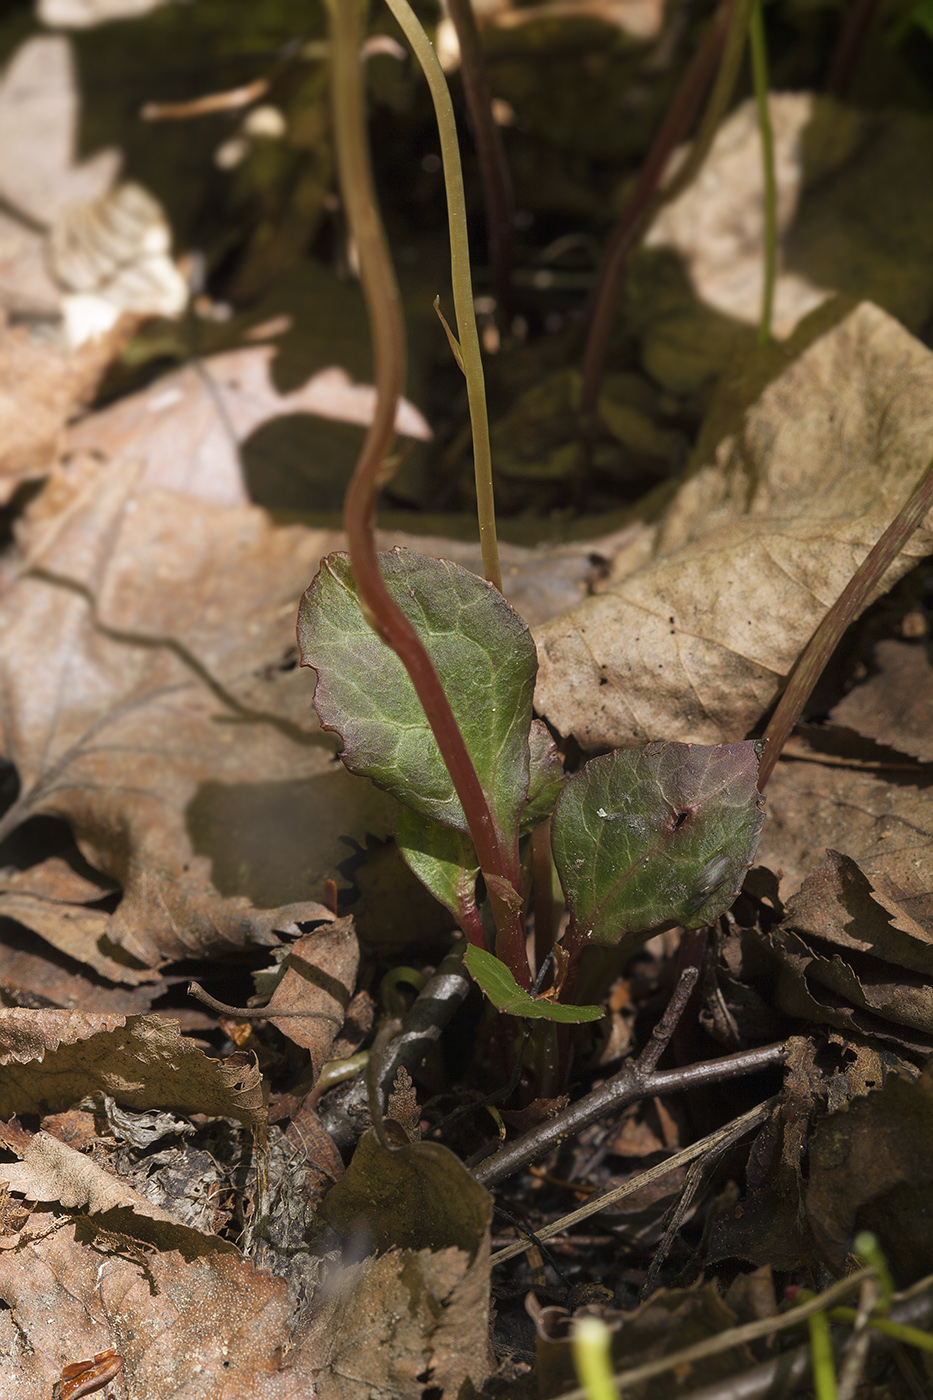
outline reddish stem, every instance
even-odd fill
[[[877,7],[877,0],[853,0],[840,32],[829,66],[826,79],[826,91],[838,98],[845,97],[851,81],[853,70],[867,31]]]
[[[499,306],[501,322],[506,328],[511,324],[514,202],[511,179],[500,131],[493,118],[491,90],[472,0],[448,0],[448,10],[457,34],[461,55],[461,71],[464,91],[472,125],[484,195],[488,251],[492,280]]]
[[[595,431],[596,410],[605,357],[629,256],[642,237],[661,200],[661,182],[673,150],[685,140],[711,82],[723,49],[735,0],[722,0],[684,75],[641,169],[635,188],[612,234],[604,254],[597,281],[591,297],[590,317],[582,373],[580,423],[585,455],[588,459]]]
[[[856,570],[840,595],[822,619],[801,656],[765,731],[766,746],[759,771],[758,788],[763,790],[807,700],[846,628],[857,617],[889,567],[933,505],[933,461],[903,507]]]
[[[379,567],[374,528],[378,494],[387,477],[386,462],[392,444],[397,407],[405,377],[406,351],[397,284],[376,201],[363,120],[365,109],[359,58],[360,37],[359,6],[339,0],[332,8],[333,44],[333,98],[341,186],[350,228],[355,240],[372,332],[376,407],[345,502],[344,521],[352,567],[362,603],[372,625],[401,660],[411,680],[458,796],[488,885],[499,938],[498,952],[525,990],[531,985],[524,938],[517,837],[508,846],[494,819],[442,683],[417,632],[389,595]]]

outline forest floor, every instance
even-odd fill
[[[877,1311],[933,1334],[933,520],[923,520],[839,643],[767,784],[762,838],[737,903],[705,931],[663,930],[609,971],[599,1021],[576,1028],[566,1092],[545,1098],[452,952],[460,934],[399,856],[394,798],[344,768],[313,710],[314,675],[297,663],[296,610],[324,555],[343,547],[341,503],[375,405],[368,323],[336,184],[324,2],[19,0],[0,22],[0,1400],[201,1400],[574,1395],[573,1318],[604,1317],[625,1400],[706,1400],[813,1395],[811,1316],[831,1317],[834,1355],[817,1400],[919,1400],[933,1392],[929,1350],[876,1329]],[[464,100],[455,29],[427,0],[417,6],[447,69],[461,131],[479,327],[484,350],[505,594],[538,644],[535,706],[571,772],[591,755],[661,741],[705,746],[758,738],[813,631],[929,467],[933,441],[933,44],[923,3],[854,4],[869,26],[846,59],[846,8],[831,0],[775,0],[766,9],[780,245],[771,339],[757,343],[763,279],[762,147],[748,63],[699,173],[656,213],[627,260],[601,377],[583,371],[590,304],[604,252],[716,7],[679,0],[475,1],[496,118],[512,181],[511,275],[488,265],[482,183]],[[387,10],[374,4],[365,54],[373,159],[405,312],[411,363],[397,421],[402,463],[382,496],[378,539],[481,571],[466,389],[432,305],[451,306],[443,169],[428,92]],[[387,1019],[401,1018],[414,1048],[376,1046],[369,1064],[389,1077],[388,1126],[373,1136],[364,1054]],[[885,1264],[866,1263],[854,1240],[868,1230]]]

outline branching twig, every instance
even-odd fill
[[[751,1131],[765,1122],[774,1106],[775,1100],[769,1100],[654,1167],[640,1173],[619,1187],[589,1200],[583,1206],[540,1229],[536,1232],[539,1239],[546,1240],[571,1228],[579,1222],[632,1195],[646,1186],[674,1172],[715,1148],[725,1137],[731,1139]],[[492,1265],[501,1264],[526,1252],[530,1245],[523,1242],[516,1243],[492,1255]],[[481,1178],[488,1185],[490,1180]]]

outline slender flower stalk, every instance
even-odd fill
[[[431,43],[407,0],[386,0],[422,67],[434,104],[441,148],[447,198],[451,257],[451,279],[463,370],[466,379],[472,430],[479,530],[485,578],[501,590],[501,571],[498,552],[488,420],[483,366],[474,308],[463,178],[455,118],[447,82]]]
[[[362,36],[360,7],[356,0],[331,0],[333,47],[333,102],[338,163],[348,224],[357,246],[361,280],[370,317],[377,405],[346,497],[344,518],[352,568],[369,622],[399,657],[408,672],[461,803],[487,884],[500,941],[499,953],[522,986],[530,987],[530,974],[525,953],[517,846],[508,850],[492,813],[441,681],[418,634],[390,596],[380,572],[373,528],[378,494],[387,477],[386,463],[393,439],[396,410],[405,377],[406,351],[397,284],[377,206],[365,133],[365,109],[359,53]]]
[[[643,167],[630,202],[620,218],[606,251],[593,295],[582,372],[581,403],[581,439],[586,461],[591,450],[599,391],[608,343],[630,254],[638,244],[662,205],[677,197],[702,166],[732,96],[741,65],[752,0],[722,0],[701,45],[688,68]],[[662,182],[672,151],[686,136],[708,88],[717,62],[719,68],[702,122],[685,161],[673,178],[662,189]]]
[[[777,191],[773,132],[770,118],[768,61],[762,4],[762,0],[754,0],[749,23],[749,33],[754,84],[762,153],[764,201],[764,267],[761,316],[758,334],[758,344],[763,347],[770,343],[777,264]]]

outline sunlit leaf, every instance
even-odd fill
[[[504,834],[513,831],[528,792],[531,704],[537,662],[534,644],[524,623],[494,587],[457,565],[397,549],[379,557],[388,590],[419,633],[440,676],[494,816]],[[422,815],[466,832],[464,814],[409,677],[396,655],[374,633],[362,613],[348,555],[329,554],[301,603],[298,631],[303,663],[318,672],[314,703],[323,725],[342,736],[342,758],[349,770],[369,777]]]
[[[400,850],[407,864],[435,898],[458,918],[465,900],[472,902],[479,865],[472,841],[461,832],[434,822],[409,808],[402,807],[397,818],[396,835]]]
[[[710,746],[658,742],[638,750],[619,751],[594,759],[568,779],[554,814],[552,846],[577,938],[614,946],[626,935],[643,935],[659,926],[677,924],[693,928],[712,922],[732,904],[754,855],[763,818],[761,801],[757,792],[758,747],[752,742]]]
[[[604,1015],[603,1009],[594,1005],[583,1006],[555,1003],[543,998],[536,998],[519,987],[508,967],[493,955],[474,946],[469,946],[464,953],[464,964],[493,1005],[505,1013],[526,1018],[544,1019],[567,1024],[595,1021]]]

